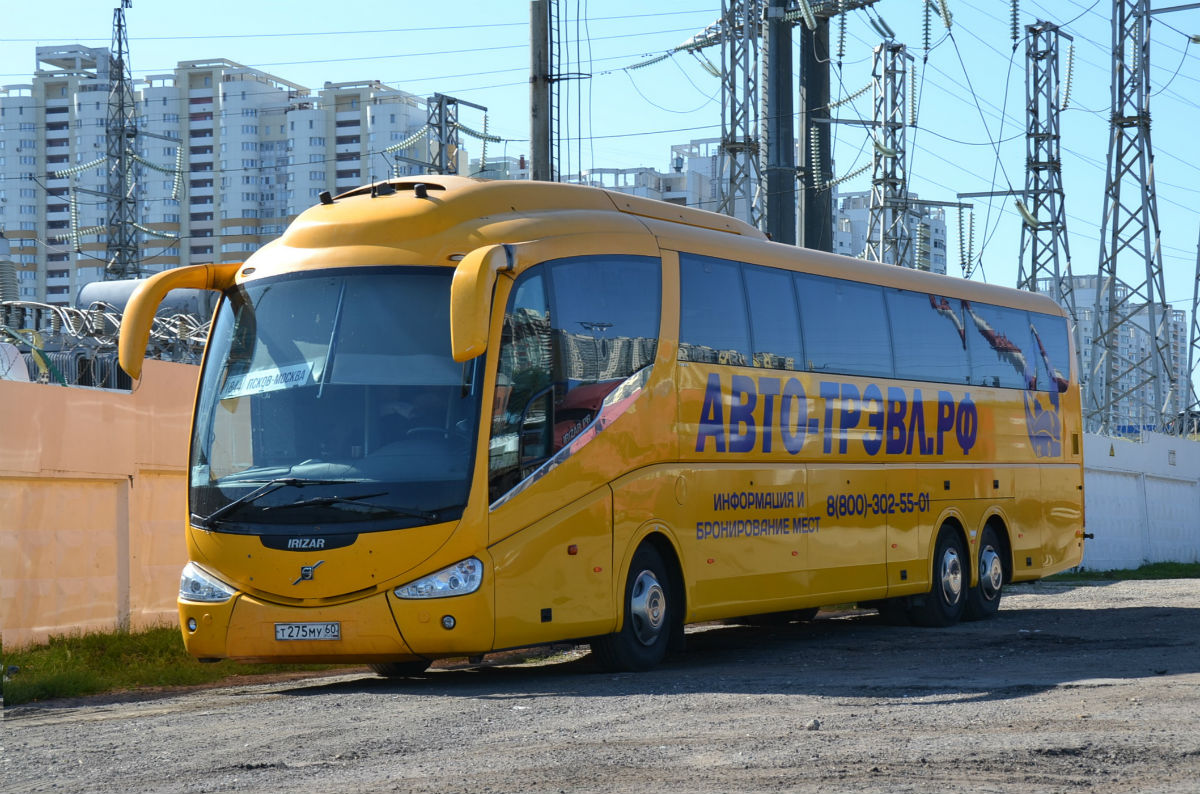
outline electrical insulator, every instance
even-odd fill
[[[1072,84],[1074,64],[1074,47],[1071,43],[1068,47],[1067,58],[1067,72],[1060,110],[1066,109],[1069,104]]]
[[[819,128],[815,125],[811,125],[809,131],[810,145],[810,158],[811,174],[810,183],[814,189],[819,189],[823,181],[823,176],[820,169],[821,162],[820,153],[820,133]]]

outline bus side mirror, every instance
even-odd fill
[[[456,267],[451,287],[450,315],[452,355],[455,361],[464,362],[483,354],[487,350],[493,290],[498,272],[513,271],[516,264],[513,246],[496,244],[478,248],[468,253]]]
[[[126,306],[121,323],[118,347],[118,360],[123,370],[135,379],[140,378],[151,329],[158,307],[167,292],[173,289],[186,288],[223,291],[233,284],[234,277],[241,263],[198,265],[163,271],[143,281],[132,294]]]

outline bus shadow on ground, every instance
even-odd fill
[[[655,669],[641,673],[605,673],[585,647],[532,663],[493,664],[435,669],[417,677],[393,679],[372,676],[306,683],[283,690],[282,694],[298,697],[353,693],[410,694],[415,696],[525,699],[546,696],[612,697],[701,693],[854,697],[940,698],[940,702],[1008,700],[1063,686],[1104,684],[1104,680],[1151,678],[1200,672],[1200,609],[1160,607],[1102,609],[1009,609],[988,620],[935,629],[890,625],[874,612],[855,612],[819,617],[816,621],[772,626],[706,624],[688,629],[686,653],[673,655]]]

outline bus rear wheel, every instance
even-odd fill
[[[642,544],[634,554],[626,581],[623,603],[623,627],[617,632],[596,638],[590,645],[602,668],[608,671],[643,671],[654,667],[665,657],[676,617],[677,606],[666,567],[659,552],[650,544]]]
[[[933,560],[933,580],[930,592],[910,609],[910,617],[915,625],[931,627],[943,627],[953,625],[960,620],[965,610],[969,580],[967,573],[968,557],[959,533],[952,526],[944,525],[939,532]]]
[[[1003,551],[996,530],[990,525],[984,528],[981,536],[978,563],[978,583],[969,591],[966,607],[966,620],[976,620],[991,618],[997,613],[1000,604],[1005,576],[1004,572]]]

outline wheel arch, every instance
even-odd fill
[[[654,520],[642,526],[623,550],[618,569],[619,575],[613,578],[618,601],[618,618],[616,630],[620,631],[626,617],[623,613],[623,596],[629,575],[631,562],[638,549],[648,544],[656,550],[667,569],[671,591],[680,602],[678,609],[674,611],[677,625],[671,627],[671,650],[682,650],[683,626],[686,620],[688,599],[688,591],[683,569],[683,558],[675,538],[667,526]]]
[[[957,534],[963,548],[967,550],[968,557],[971,553],[972,545],[969,541],[966,530],[966,522],[964,517],[956,508],[948,508],[942,512],[932,524],[926,551],[927,573],[929,582],[934,582],[935,551],[940,532],[943,527],[948,527]]]

